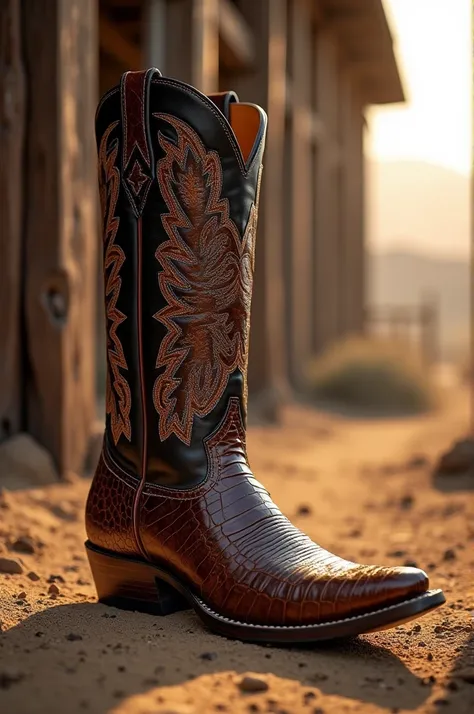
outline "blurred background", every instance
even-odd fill
[[[471,130],[471,3],[467,0],[129,0],[3,0],[0,10],[1,48],[0,80],[1,118],[0,216],[1,220],[0,297],[5,309],[0,331],[0,441],[25,430],[50,451],[60,471],[81,469],[88,448],[91,426],[101,411],[105,381],[105,349],[93,115],[99,96],[118,82],[123,71],[155,65],[166,75],[187,81],[206,93],[235,88],[242,100],[260,103],[270,115],[260,212],[253,305],[249,382],[252,416],[276,420],[282,403],[295,398],[346,412],[377,415],[423,412],[435,408],[437,382],[453,383],[469,376],[469,262]]]

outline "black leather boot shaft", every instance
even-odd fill
[[[157,70],[125,73],[120,86],[108,91],[99,105],[96,118],[100,192],[103,217],[104,272],[107,338],[106,449],[116,464],[128,473],[151,482],[182,489],[192,487],[207,477],[206,440],[221,422],[231,396],[238,396],[245,417],[249,321],[259,184],[267,118],[261,108],[237,103],[235,94],[218,95],[215,102],[185,84],[161,76]]]

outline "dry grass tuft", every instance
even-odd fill
[[[340,408],[384,415],[422,413],[433,409],[437,402],[436,391],[427,371],[405,344],[400,344],[381,339],[367,338],[351,338],[335,345],[309,366],[309,384],[312,397],[318,401]]]

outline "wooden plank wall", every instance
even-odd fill
[[[291,263],[286,286],[288,326],[289,378],[296,390],[305,390],[307,364],[312,357],[336,340],[349,334],[362,332],[364,320],[364,234],[363,143],[364,109],[353,66],[321,13],[314,13],[314,4],[299,0],[288,0],[291,31],[291,59],[288,70],[291,83],[288,111],[290,118],[286,140],[291,161],[290,204],[288,211],[291,219],[285,239],[287,261]]]
[[[235,88],[242,100],[260,103],[269,114],[269,127],[264,165],[256,256],[249,372],[250,393],[259,395],[264,404],[276,403],[287,393],[289,385],[304,390],[307,365],[312,356],[346,333],[363,330],[363,214],[362,107],[350,69],[344,60],[332,27],[327,25],[311,0],[240,0],[239,11],[256,39],[254,65],[244,71],[223,71],[227,85],[218,88]],[[166,5],[167,36],[180,36],[180,42],[167,44],[165,71],[208,91],[215,89],[218,61],[216,9],[215,0],[177,0]],[[198,21],[191,27],[183,20],[193,12]],[[206,52],[212,61],[205,61]]]
[[[363,217],[362,106],[355,90],[350,69],[345,62],[332,25],[327,23],[312,0],[240,0],[238,8],[255,41],[253,65],[240,70],[219,66],[218,5],[215,0],[175,0],[164,5],[162,0],[149,0],[166,20],[166,36],[179,38],[179,42],[166,42],[164,72],[196,85],[203,91],[214,91],[219,76],[226,81],[219,89],[235,88],[242,100],[260,103],[269,114],[269,128],[264,165],[256,256],[249,372],[250,393],[259,396],[264,405],[275,404],[287,393],[289,384],[297,389],[304,389],[307,364],[313,355],[347,332],[361,331],[363,323]]]
[[[317,109],[322,125],[322,133],[318,146],[318,153],[316,187],[316,224],[314,270],[315,290],[314,318],[316,324],[314,349],[317,353],[338,337],[340,287],[338,258],[340,233],[339,226],[341,208],[340,201],[340,174],[339,115],[338,50],[333,37],[322,26],[317,33],[316,79],[317,89]]]
[[[313,315],[312,293],[313,271],[313,224],[312,217],[314,193],[312,158],[313,128],[312,85],[313,81],[312,50],[313,33],[311,0],[295,0],[290,3],[292,41],[291,46],[292,57],[291,66],[291,94],[288,110],[291,114],[291,135],[287,139],[291,146],[291,187],[288,199],[292,203],[291,218],[291,235],[285,237],[291,248],[291,274],[290,283],[287,287],[290,306],[289,311],[291,333],[288,337],[289,361],[289,377],[296,388],[304,388],[306,367],[311,356],[312,347],[311,343]]]
[[[20,334],[22,277],[21,272],[21,255],[23,220],[23,173],[25,106],[25,75],[21,31],[21,9],[19,0],[4,0],[0,4],[0,215],[0,301],[2,307],[2,319],[0,323],[0,441],[10,435],[19,431],[22,425],[21,349]]]
[[[36,0],[28,3],[23,19],[28,87],[28,111],[26,119],[26,170],[24,178],[25,203],[24,250],[24,294],[26,341],[23,348],[27,365],[22,377],[26,398],[26,429],[53,453],[59,472],[80,469],[87,449],[91,426],[95,416],[95,339],[97,218],[96,207],[96,156],[93,131],[93,120],[97,95],[97,9],[95,0]]]
[[[252,312],[249,367],[249,393],[259,398],[255,408],[263,411],[269,417],[276,416],[279,404],[288,391],[287,378],[287,338],[285,334],[284,315],[284,204],[287,199],[284,192],[284,170],[286,82],[287,50],[287,9],[286,0],[241,0],[239,6],[243,15],[257,38],[254,71],[232,77],[232,84],[243,101],[258,103],[267,111],[270,119],[268,127],[260,201]]]
[[[218,91],[219,73],[219,41],[218,18],[218,0],[177,0],[167,4],[164,15],[166,24],[166,36],[174,38],[173,42],[167,42],[164,54],[164,67],[162,71],[168,75],[189,83],[207,94]]]

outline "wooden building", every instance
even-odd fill
[[[261,104],[270,116],[261,201],[253,308],[249,384],[252,395],[270,414],[288,389],[303,389],[307,361],[334,339],[363,328],[364,302],[364,180],[363,157],[364,110],[367,105],[403,101],[403,92],[393,52],[392,41],[381,0],[17,0],[2,0],[0,7],[0,271],[0,299],[4,309],[0,329],[0,440],[26,429],[51,451],[61,471],[80,469],[95,414],[95,352],[96,348],[98,233],[93,114],[99,94],[117,82],[123,70],[155,65],[165,74],[190,82],[206,93],[233,87],[244,100]]]

